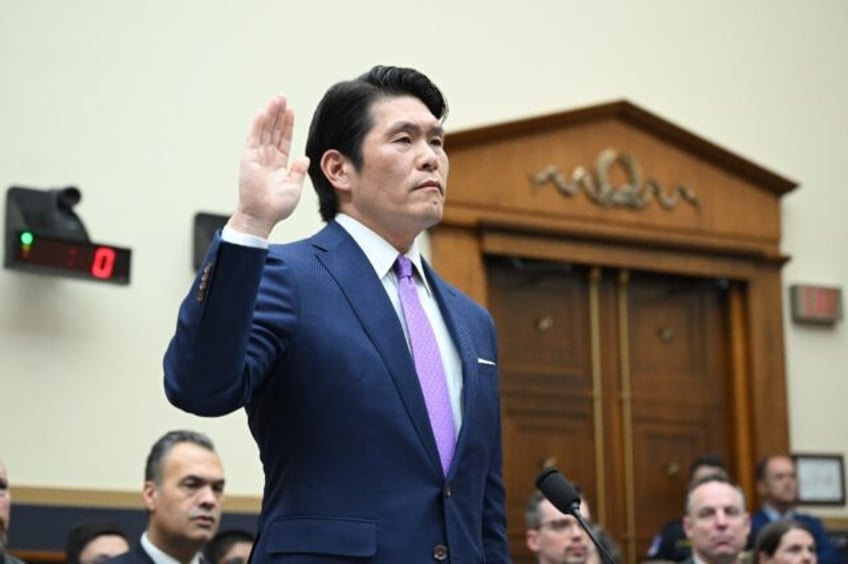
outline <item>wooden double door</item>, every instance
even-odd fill
[[[623,562],[638,562],[646,552],[652,536],[671,518],[682,515],[690,460],[703,453],[719,453],[732,466],[733,445],[728,312],[728,295],[732,284],[725,280],[652,273],[624,269],[487,255],[485,259],[489,307],[499,328],[501,384],[509,536],[515,562],[533,562],[524,542],[524,510],[539,470],[553,464],[581,488],[590,505],[595,520],[603,524],[622,547]]]

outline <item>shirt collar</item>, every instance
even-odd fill
[[[769,521],[776,521],[782,519],[789,519],[794,518],[795,512],[794,510],[790,510],[782,515],[777,509],[765,503],[762,508]]]
[[[155,564],[180,564],[180,562],[157,547],[150,541],[146,530],[141,537],[141,545],[151,558]],[[192,559],[191,564],[201,564],[201,556],[198,552]]]
[[[334,219],[354,240],[364,253],[378,276],[381,280],[390,272],[399,254],[393,246],[371,229],[349,215],[338,213]],[[429,282],[424,274],[423,262],[417,237],[409,251],[405,255],[414,265],[420,279],[423,283],[428,293],[431,293]]]

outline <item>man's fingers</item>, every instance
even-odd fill
[[[265,119],[265,112],[262,110],[257,110],[253,117],[246,141],[246,146],[253,149],[257,148],[260,142],[260,138]]]
[[[264,111],[264,116],[263,125],[260,131],[259,142],[260,140],[260,145],[267,145],[271,142],[272,132],[277,115],[279,105],[278,97],[274,96],[268,103]]]
[[[276,145],[279,151],[287,158],[291,153],[291,144],[293,135],[294,119],[294,113],[291,108],[287,108],[283,117],[282,126],[280,129],[280,135],[277,141]]]
[[[271,106],[269,108],[269,121],[268,130],[269,136],[267,142],[270,146],[277,147],[284,127],[287,110],[287,101],[282,95],[278,95],[273,98]]]
[[[259,150],[270,158],[273,153],[280,152],[272,158],[285,168],[291,151],[294,123],[294,113],[287,105],[285,97],[281,95],[273,96],[265,108],[257,111],[253,118],[246,143],[248,149]],[[297,175],[302,178],[308,168],[308,159],[304,168],[298,171]],[[299,162],[294,164],[299,168],[304,165]]]

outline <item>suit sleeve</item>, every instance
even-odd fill
[[[191,413],[206,416],[224,415],[246,405],[285,349],[287,338],[296,322],[292,285],[284,283],[290,278],[290,272],[280,259],[271,259],[267,250],[225,243],[216,235],[189,293],[181,304],[176,331],[169,344],[164,359],[164,383],[166,395],[173,405]]]

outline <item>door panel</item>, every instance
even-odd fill
[[[499,331],[508,523],[514,562],[533,562],[524,542],[524,509],[540,468],[552,463],[582,489],[595,514],[622,545],[625,561],[635,561],[646,551],[652,536],[667,520],[682,513],[689,462],[700,453],[716,452],[727,457],[732,450],[727,436],[727,325],[724,293],[721,285],[701,279],[640,274],[546,262],[486,257],[490,307]]]
[[[587,302],[588,290],[583,278],[556,264],[503,259],[494,260],[490,269],[490,308],[499,330],[501,393],[505,455],[504,475],[507,488],[507,517],[514,562],[534,562],[524,543],[525,503],[534,489],[535,478],[543,466],[554,464],[585,488],[594,489],[594,426],[592,418],[589,333],[586,329],[589,322]],[[576,444],[580,449],[580,456],[575,456]]]

